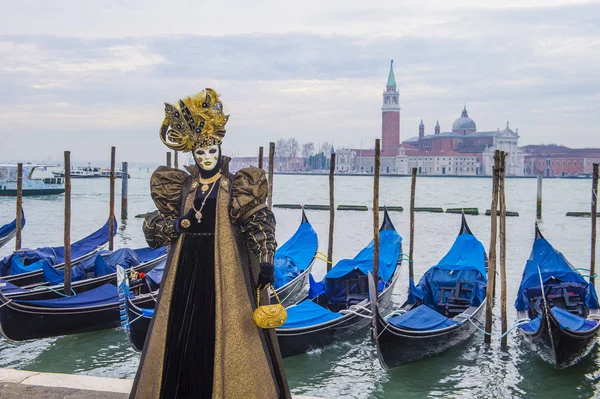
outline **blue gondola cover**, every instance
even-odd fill
[[[566,331],[583,332],[588,331],[593,329],[597,327],[598,321],[596,320],[588,320],[577,315],[571,313],[561,308],[557,307],[552,307],[550,310],[558,322],[561,329]]]
[[[570,283],[573,285],[579,285],[583,290],[584,299],[587,307],[593,309],[598,309],[598,301],[595,289],[571,266],[562,253],[553,248],[551,244],[544,238],[537,238],[534,242],[530,256],[526,264],[521,283],[515,303],[516,310],[523,311],[529,309],[529,299],[527,295],[527,290],[540,288],[540,274],[544,283],[552,279],[565,283]]]
[[[26,265],[24,265],[18,257],[14,257],[11,259],[10,270],[10,275],[20,274],[40,270],[42,270],[44,266],[48,267],[52,267],[49,260],[45,259],[39,260],[33,263]]]
[[[409,280],[409,303],[415,303],[417,299],[434,310],[442,298],[439,298],[442,288],[452,288],[462,283],[472,286],[472,293],[466,292],[460,296],[465,299],[471,299],[471,306],[479,306],[485,298],[487,281],[485,259],[485,250],[481,242],[472,234],[465,233],[459,235],[448,252],[437,265],[432,267],[421,277],[419,283],[416,287],[413,281]]]
[[[13,233],[16,229],[16,219],[13,220],[13,221],[0,227],[0,239],[9,235]],[[21,226],[24,227],[26,223],[25,216],[24,214],[23,214]]]
[[[15,302],[25,305],[31,306],[55,308],[76,308],[103,305],[107,304],[118,303],[119,298],[116,286],[110,284],[106,284],[95,289],[81,293],[77,295],[55,299],[43,300],[15,300]]]
[[[117,264],[122,266],[126,269],[137,266],[142,263],[150,261],[166,254],[167,248],[163,247],[156,249],[146,248],[134,249],[125,248],[117,250],[112,253],[104,249],[94,257],[79,263],[72,267],[71,272],[71,282],[80,281],[89,278],[88,274],[93,273],[93,277],[99,277],[115,273]],[[64,271],[56,269],[49,265],[43,266],[44,280],[52,284],[61,284],[64,280]]]
[[[318,248],[318,240],[317,235],[311,224],[307,222],[303,222],[292,237],[276,250],[274,263],[275,273],[274,287],[278,289],[291,281],[303,272],[312,262],[315,254]]]
[[[0,261],[0,270],[2,277],[11,274],[10,270],[13,258],[19,258],[23,265],[29,265],[43,259],[45,259],[53,265],[64,263],[64,247],[44,247],[39,249],[18,251],[6,257]],[[109,240],[109,224],[107,220],[105,225],[95,232],[71,245],[71,258],[76,259],[93,251],[100,246],[104,245]],[[115,233],[117,232],[117,223],[115,219]]]
[[[316,293],[325,291],[329,303],[345,303],[346,291],[345,280],[354,276],[366,276],[368,272],[372,272],[373,266],[374,246],[374,242],[372,241],[352,259],[344,259],[338,262],[325,276],[323,282],[315,282],[312,278],[310,279],[309,298],[314,298]],[[402,239],[396,230],[381,230],[380,235],[379,276],[383,282],[388,283],[396,269],[398,260],[401,250],[401,245]]]
[[[153,268],[153,269],[145,274],[145,278],[151,286],[153,290],[158,289],[160,285],[166,264],[166,260],[164,260]]]
[[[404,314],[390,318],[387,322],[399,328],[408,329],[417,331],[434,330],[450,327],[460,323],[448,318],[427,306],[418,306],[418,307]]]
[[[288,316],[286,322],[279,328],[299,328],[312,326],[330,321],[343,316],[342,314],[333,312],[309,300],[306,300],[297,305],[288,307],[287,312]]]
[[[538,315],[537,317],[526,323],[519,326],[519,328],[526,332],[530,333],[534,333],[539,330],[542,318],[542,315]]]

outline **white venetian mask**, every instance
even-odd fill
[[[209,146],[196,148],[193,152],[194,158],[197,164],[200,168],[204,170],[209,171],[213,170],[217,164],[220,154],[220,149],[219,145],[211,145]]]

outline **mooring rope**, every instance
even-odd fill
[[[32,289],[35,291],[36,290],[43,290],[43,289],[51,291],[61,296],[65,297],[69,297],[72,295],[67,295],[59,291],[53,289],[49,287],[42,286],[38,286]],[[77,295],[77,294],[72,287],[71,289],[71,293],[72,291],[73,296]]]
[[[579,270],[590,271],[590,269],[586,268],[574,268],[572,269],[579,272],[577,273],[584,277],[592,278],[596,278],[597,277],[597,273],[592,274],[594,275],[587,274],[583,274],[578,271]]]
[[[129,325],[133,324],[134,322],[143,317],[143,313],[141,314],[134,319],[126,323]]]
[[[7,301],[1,305],[0,304],[0,308],[1,308],[7,305],[11,302],[12,302],[12,299],[7,299]]]
[[[531,321],[529,318],[523,318],[515,321],[511,328],[507,330],[504,334],[501,335],[499,339],[500,341],[506,336],[513,330],[521,325],[526,324]]]
[[[476,324],[472,319],[472,315],[470,315],[462,314],[461,317],[467,320],[478,330],[482,333],[489,336],[493,336],[492,335],[491,331],[490,333],[487,332]]]
[[[333,264],[333,262],[329,261],[327,255],[326,255],[319,251],[317,251],[315,256],[313,257],[316,259],[321,260],[327,263],[328,264]],[[320,255],[322,256],[317,256]]]
[[[414,263],[414,261],[410,259],[409,255],[407,254],[401,253],[399,259],[405,261],[412,263]]]

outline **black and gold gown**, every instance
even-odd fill
[[[152,197],[159,210],[146,215],[144,231],[149,247],[171,244],[157,304],[131,393],[131,398],[144,399],[157,398],[291,398],[274,330],[263,330],[255,326],[251,314],[256,307],[255,290],[260,262],[272,262],[276,245],[274,234],[275,222],[273,214],[264,204],[266,195],[266,179],[262,170],[255,168],[244,169],[232,176],[227,173],[227,159],[224,158],[224,174],[215,185],[202,210],[201,224],[194,221],[187,231],[178,235],[175,228],[176,217],[187,214],[193,205],[199,210],[204,197],[198,188],[198,167],[189,167],[189,172],[163,167],[157,169],[151,179]],[[261,303],[265,305],[269,295],[261,295]]]
[[[162,385],[162,396],[169,398],[208,398],[212,396],[215,321],[214,306],[214,244],[216,193],[211,192],[202,209],[202,218],[200,224],[193,216],[191,226],[183,241],[180,262],[180,271],[176,277],[172,301],[183,304],[183,307],[169,314],[169,328],[165,358],[165,374]],[[204,198],[198,189],[194,203],[195,209],[200,209]]]

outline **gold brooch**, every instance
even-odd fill
[[[182,219],[180,223],[181,227],[186,229],[190,227],[191,226],[191,222],[187,219]]]

